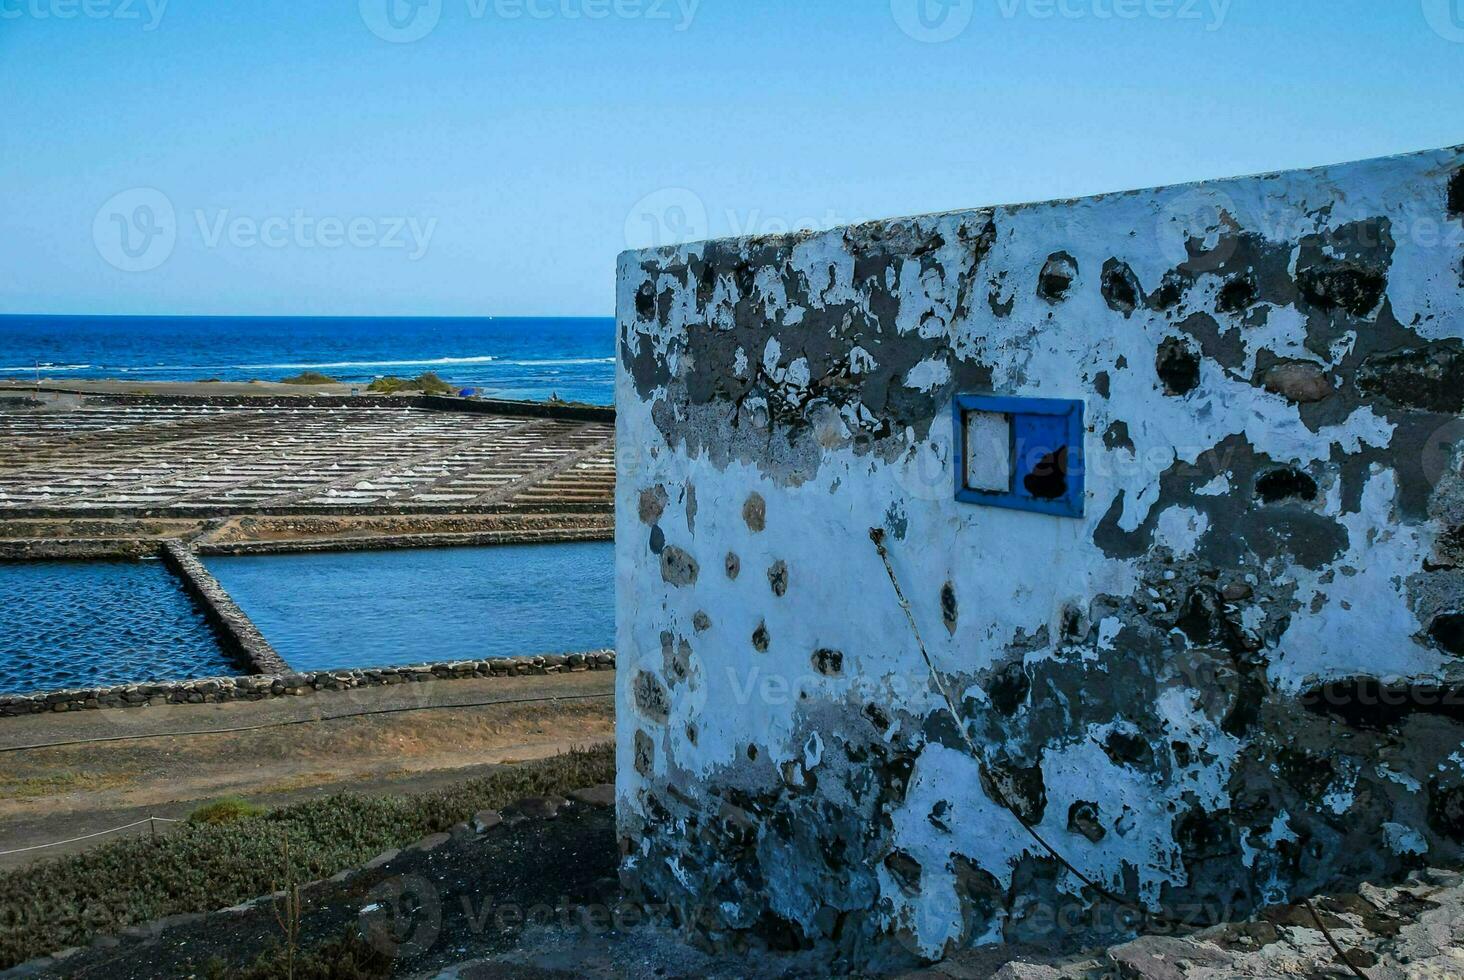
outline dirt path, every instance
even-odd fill
[[[178,818],[203,802],[233,794],[270,806],[345,790],[370,793],[417,791],[477,775],[497,764],[550,756],[572,747],[613,740],[613,673],[588,672],[554,676],[452,681],[325,693],[300,699],[59,714],[5,720],[0,726],[0,852],[96,833],[151,816]],[[8,747],[69,740],[226,729],[280,722],[300,722],[258,731],[152,738],[5,752]],[[0,870],[82,849],[97,842],[91,841],[0,856]],[[425,706],[432,710],[330,720],[334,715]],[[487,707],[452,707],[487,701],[498,702]],[[146,826],[127,833],[148,833]]]

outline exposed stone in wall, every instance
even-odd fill
[[[627,254],[620,263],[618,422],[621,709],[620,821],[628,876],[716,943],[745,934],[854,957],[894,948],[929,956],[1000,939],[1080,944],[1108,942],[1128,929],[1083,877],[1139,907],[1228,917],[1342,882],[1379,878],[1464,855],[1464,428],[1462,219],[1450,209],[1464,155],[1454,149],[1324,170]],[[1084,516],[1076,521],[956,503],[950,405],[959,391],[1085,400],[1087,425]],[[663,551],[648,549],[637,501],[657,485],[675,500],[694,482],[699,503],[695,523],[668,507]],[[669,697],[664,724],[633,710],[635,670],[659,676]],[[712,620],[672,683],[660,636],[692,636],[699,610]],[[728,572],[677,584],[662,575],[666,548]],[[881,527],[928,662],[868,537]],[[1056,935],[1051,910],[1073,913]]]

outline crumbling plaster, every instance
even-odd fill
[[[1138,905],[1204,921],[1337,883],[1459,857],[1464,821],[1464,605],[1464,420],[1464,216],[1458,213],[1464,150],[1456,148],[1337,167],[1066,201],[886,221],[826,232],[626,253],[619,263],[618,487],[619,813],[626,875],[713,942],[752,932],[769,942],[848,955],[896,947],[932,958],[959,946],[1030,936],[1080,943],[1118,930],[1101,897],[1041,848],[1018,814],[1085,876]],[[1075,520],[956,503],[949,412],[962,391],[1086,401],[1086,517]],[[869,536],[883,528],[892,565],[941,684],[936,684]],[[1052,925],[1055,905],[1079,910]]]

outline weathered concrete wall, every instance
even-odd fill
[[[1122,917],[1042,848],[1022,820],[1085,876],[1145,907],[1201,920],[1430,861],[1458,861],[1464,832],[1464,343],[1464,147],[1312,171],[871,224],[822,234],[720,242],[624,255],[619,266],[618,492],[619,810],[626,871],[653,896],[682,906],[710,938],[741,932],[863,956],[872,942],[934,956],[957,946],[1020,938],[1082,942],[1123,926]],[[972,391],[1086,401],[1086,517],[1072,520],[955,502],[950,413],[953,395]],[[879,527],[941,685],[935,683],[868,533]]]

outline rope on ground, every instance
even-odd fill
[[[121,831],[156,822],[171,823],[183,822],[176,819],[157,817],[150,817],[128,824],[94,833],[68,839],[7,850],[0,851],[0,856],[10,855],[69,844],[104,836]]]
[[[1342,963],[1346,965],[1353,974],[1361,980],[1371,980],[1359,967],[1354,964],[1338,943],[1325,923],[1320,913],[1309,899],[1303,899],[1301,903],[1307,910],[1315,921],[1319,929]]]
[[[411,706],[363,711],[319,717],[312,717],[248,726],[187,731],[121,735],[9,746],[0,746],[0,754],[41,749],[79,745],[153,739],[241,733],[307,724],[321,723],[347,719],[434,710],[446,710],[520,704],[603,699],[615,697],[613,693],[600,694],[568,695],[528,698],[503,699],[477,702]]]

